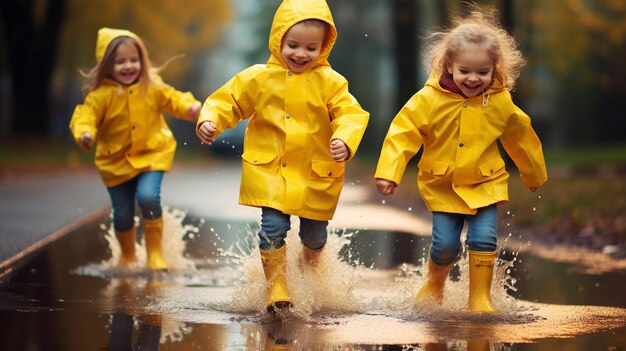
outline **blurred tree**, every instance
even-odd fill
[[[49,87],[54,67],[59,36],[63,21],[67,4],[65,0],[2,0],[0,4],[0,24],[5,38],[6,52],[10,74],[12,93],[14,100],[13,106],[14,116],[12,125],[15,132],[25,134],[46,135],[48,128],[48,119],[50,106]]]
[[[67,84],[75,86],[79,77],[75,72],[78,67],[88,70],[95,65],[94,51],[97,30],[105,26],[132,30],[144,39],[152,60],[157,65],[180,53],[191,54],[205,50],[219,36],[221,28],[231,19],[231,0],[201,0],[182,2],[170,0],[3,0],[0,3],[2,32],[6,37],[6,42],[14,103],[14,112],[11,118],[14,133],[44,136],[49,135],[51,126],[50,96],[55,94],[57,99],[67,99]],[[166,73],[171,76],[182,76],[189,71],[191,76],[197,74],[199,62],[195,61],[190,64],[172,64]],[[55,76],[64,79],[53,80]]]
[[[534,84],[529,86],[534,100],[541,100],[552,126],[552,139],[555,144],[564,146],[599,143],[623,142],[626,135],[625,110],[622,102],[626,100],[626,64],[626,6],[623,0],[572,0],[565,2],[548,2],[535,0],[525,3],[527,14],[524,18],[528,45],[529,68]]]
[[[394,0],[393,5],[395,52],[397,72],[397,82],[398,87],[396,97],[396,110],[399,110],[406,102],[417,90],[418,86],[417,82],[418,52],[418,44],[416,16],[416,3],[412,0]]]

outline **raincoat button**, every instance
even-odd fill
[[[430,169],[430,173],[433,174],[434,173],[433,169]]]
[[[465,144],[461,142],[460,144],[459,142],[459,147],[463,147],[464,145]]]
[[[256,164],[258,161],[256,160],[254,160],[251,162]]]
[[[286,119],[290,119],[290,114],[286,114]]]
[[[333,172],[332,174],[332,171],[329,170],[327,173],[328,176],[332,176]]]
[[[133,92],[133,90],[129,90],[129,94],[132,94]]]
[[[454,184],[454,188],[457,189],[459,186],[456,184]]]
[[[286,163],[282,163],[282,167],[286,167],[287,164]]]
[[[494,172],[494,170],[492,169],[490,169],[490,173],[493,174]]]
[[[290,70],[287,74],[289,75],[287,76],[291,76],[293,74]]]
[[[463,105],[464,109],[465,108],[468,106],[467,102],[464,102]]]

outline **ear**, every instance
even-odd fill
[[[447,74],[448,72],[451,76],[453,73],[452,65],[450,64],[446,64]]]

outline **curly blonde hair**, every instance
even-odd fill
[[[499,81],[509,90],[513,90],[521,69],[526,63],[524,58],[515,41],[500,24],[497,10],[491,7],[472,4],[467,16],[454,18],[451,27],[446,30],[430,34],[429,37],[432,41],[425,53],[425,62],[430,62],[430,69],[434,72],[442,74],[446,72],[447,66],[451,64],[453,59],[456,54],[477,45],[485,49],[494,64],[493,79]]]

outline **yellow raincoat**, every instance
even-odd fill
[[[495,141],[500,140],[505,150],[515,163],[519,171],[522,183],[528,188],[541,186],[548,179],[541,144],[531,125],[530,118],[513,103],[510,93],[497,81],[481,96],[466,98],[442,88],[439,83],[439,76],[432,74],[422,89],[412,97],[395,117],[384,141],[375,176],[399,184],[408,162],[423,145],[423,153],[419,162],[418,188],[423,199],[430,211],[470,214],[475,214],[478,208],[508,201],[508,173]]]
[[[240,120],[250,118],[245,135],[239,203],[244,205],[273,208],[288,214],[316,220],[329,220],[333,217],[343,184],[345,163],[332,160],[329,148],[331,139],[340,139],[346,144],[353,157],[361,140],[370,115],[362,109],[355,98],[349,93],[347,80],[332,69],[327,60],[337,36],[331,13],[324,0],[284,0],[277,11],[272,26],[269,41],[270,57],[267,63],[254,65],[237,74],[223,86],[206,99],[197,126],[206,121],[216,122],[218,135],[226,128],[234,128]],[[281,55],[281,39],[290,27],[304,19],[319,19],[331,25],[319,59],[307,71],[297,74],[290,72]]]
[[[183,93],[164,83],[160,80],[155,84],[150,84],[143,93],[138,83],[128,86],[124,86],[112,80],[106,80],[86,96],[84,103],[76,107],[70,123],[70,129],[77,143],[83,133],[90,132],[97,141],[95,155],[95,163],[106,186],[112,187],[131,179],[142,172],[157,170],[166,171],[170,169],[176,148],[176,142],[171,131],[165,121],[162,112],[166,112],[175,116],[186,116],[189,106],[197,101],[190,92]],[[130,36],[136,40],[140,40],[134,33],[123,30],[104,28],[97,33],[96,58],[100,62],[107,47],[114,38],[121,36]]]

